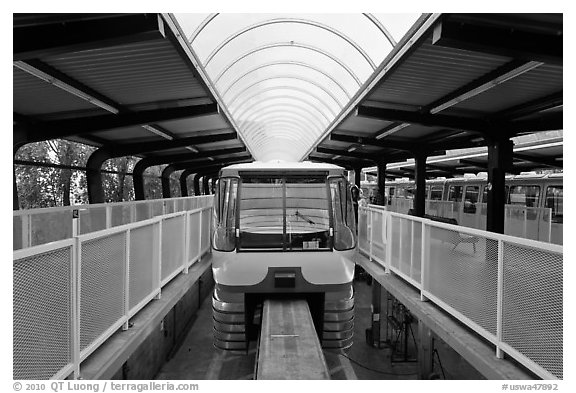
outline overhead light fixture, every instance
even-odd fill
[[[199,153],[199,150],[194,147],[190,146],[188,146],[184,147],[188,150],[193,152],[194,153]]]
[[[169,140],[173,140],[174,138],[174,137],[152,126],[148,125],[142,125],[143,128],[155,134],[163,137]]]
[[[119,113],[118,109],[105,103],[74,87],[42,71],[22,61],[17,61],[13,63],[15,67],[50,84],[93,104],[103,109],[115,114]]]
[[[409,124],[411,123],[402,123],[380,134],[375,137],[378,140],[384,138],[384,137],[395,133],[411,125]]]
[[[434,114],[441,111],[484,92],[498,85],[525,73],[542,65],[542,62],[530,61],[521,66],[502,75],[484,84],[461,95],[450,100],[431,109],[429,113]]]
[[[341,155],[337,155],[332,158],[334,160],[341,158]]]
[[[208,160],[213,161],[214,161],[214,158],[212,157],[208,157]]]
[[[357,150],[358,147],[354,146],[350,147],[348,150],[348,152],[352,152],[356,150]]]

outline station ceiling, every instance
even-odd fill
[[[234,121],[204,72],[174,17],[167,14],[14,14],[13,88],[14,138],[15,148],[19,141],[31,142],[57,138],[63,138],[108,149],[112,156],[134,155],[157,158],[158,164],[191,161],[190,166],[226,158],[226,162],[240,162],[253,160],[253,155],[238,133]]]
[[[313,160],[335,162],[347,167],[367,167],[379,162],[390,163],[402,161],[413,156],[415,151],[425,151],[428,156],[443,155],[446,150],[468,148],[485,145],[487,140],[528,134],[542,131],[561,130],[563,126],[563,69],[562,60],[563,14],[426,14],[418,20],[316,142],[303,157]]]
[[[377,162],[397,162],[412,157],[415,150],[425,150],[430,156],[443,154],[445,150],[486,145],[486,139],[562,129],[563,102],[562,49],[563,20],[561,14],[422,14],[401,39],[402,28],[381,16],[366,14],[340,16],[328,15],[210,14],[188,23],[181,15],[161,14],[14,14],[13,80],[14,142],[64,138],[103,147],[113,155],[138,155],[181,167],[271,159],[327,161],[349,167],[368,167]]]

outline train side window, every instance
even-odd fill
[[[442,186],[436,185],[431,187],[430,196],[430,200],[442,200],[442,192],[443,190]]]
[[[413,199],[414,198],[415,188],[414,186],[410,186],[405,188],[405,198],[409,199]]]
[[[563,223],[563,186],[548,186],[546,194],[545,207],[552,209],[552,222],[557,223]]]
[[[457,202],[461,202],[462,198],[463,186],[457,185],[451,185],[449,189],[448,197],[448,201]]]
[[[487,203],[488,195],[488,187],[486,186],[483,187],[482,203]],[[505,200],[509,201],[508,200],[509,192],[509,187],[507,184],[505,187]],[[509,203],[508,201],[507,203]]]
[[[395,196],[395,187],[391,187],[390,186],[389,191],[388,205],[391,205],[392,201],[392,197],[393,199]]]
[[[478,203],[479,191],[479,186],[466,186],[464,200],[464,205],[463,209],[464,213],[475,214],[476,212],[476,203]]]
[[[529,207],[538,207],[538,203],[540,195],[540,186],[528,185],[516,185],[510,187],[508,198],[508,203],[515,205],[519,205]]]

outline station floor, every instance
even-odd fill
[[[402,333],[397,352],[393,350],[390,344],[382,342],[380,349],[369,345],[365,342],[365,331],[371,324],[371,286],[363,279],[355,282],[355,336],[353,346],[344,353],[324,351],[327,363],[332,379],[361,380],[401,380],[418,378],[418,368],[416,348],[418,337],[417,321],[411,324],[413,335],[408,334],[408,362],[403,361],[405,357],[403,352]],[[156,380],[230,380],[253,379],[256,354],[256,341],[252,342],[248,352],[229,352],[216,349],[212,344],[212,321],[211,296],[205,299],[189,332],[179,348],[157,374]],[[438,352],[435,356],[433,379],[481,379],[483,378],[453,351],[440,342],[436,342]],[[397,331],[390,330],[388,339],[392,342],[396,341]]]

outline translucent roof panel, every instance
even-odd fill
[[[388,54],[395,44],[419,17],[415,14],[177,14],[177,18],[212,82],[228,109],[242,137],[257,160],[265,161],[274,160],[298,161],[316,141]]]

